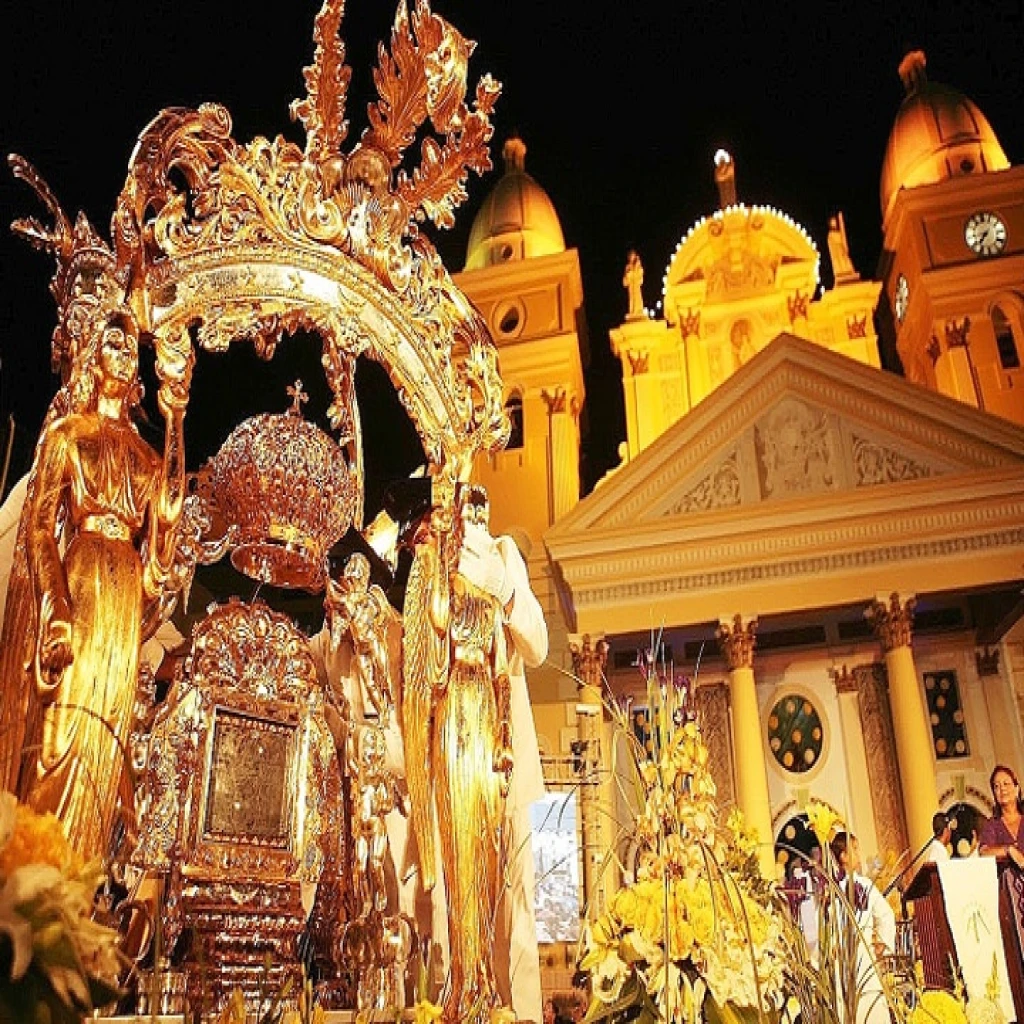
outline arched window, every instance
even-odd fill
[[[522,396],[517,392],[512,392],[505,404],[505,411],[509,418],[511,425],[511,430],[506,450],[522,449],[524,445],[524,425]]]
[[[993,306],[991,315],[995,337],[1001,365],[1004,370],[1017,369],[1021,366],[1020,359],[1012,324],[1000,306]]]

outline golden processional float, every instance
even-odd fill
[[[343,692],[319,682],[307,639],[294,623],[256,600],[214,606],[197,627],[165,700],[157,706],[139,666],[139,648],[170,615],[196,568],[230,551],[236,568],[273,585],[327,591],[333,643],[349,641],[366,673],[381,672],[392,624],[355,554],[338,582],[327,578],[327,552],[351,526],[362,530],[364,477],[354,373],[359,355],[383,365],[419,435],[428,464],[432,508],[416,529],[393,682],[404,692],[399,714],[384,667],[382,715],[398,714],[406,746],[412,830],[420,842],[421,875],[430,884],[437,833],[448,900],[479,925],[473,933],[452,922],[451,970],[444,1000],[445,1020],[486,1019],[496,1008],[489,938],[497,886],[492,795],[505,771],[503,673],[493,611],[453,573],[471,466],[477,453],[500,449],[508,436],[495,348],[481,319],[453,283],[420,224],[450,227],[470,173],[489,170],[490,115],[501,87],[485,74],[467,105],[467,61],[474,47],[422,0],[399,4],[388,47],[380,46],[368,127],[347,153],[346,95],[351,73],[340,32],[345,0],[326,0],[314,23],[315,60],[304,72],[307,95],[290,108],[307,133],[304,149],[282,138],[235,142],[228,111],[216,104],[164,110],[141,132],[113,218],[109,245],[82,215],[70,222],[40,176],[20,157],[11,157],[12,171],[36,191],[53,221],[19,220],[13,229],[56,258],[53,360],[63,384],[49,407],[30,474],[0,651],[0,764],[5,786],[37,810],[55,812],[81,854],[106,856],[117,808],[136,809],[131,865],[154,887],[159,938],[149,1010],[181,1009],[182,992],[219,1007],[237,987],[249,995],[294,982],[312,965],[322,1006],[385,1009],[406,1004],[399,961],[416,939],[379,891],[383,812],[393,806],[393,781],[383,767],[381,721],[355,721]],[[333,400],[328,413],[336,440],[302,419],[300,387],[288,414],[258,416],[236,427],[197,488],[186,479],[183,431],[196,345],[215,353],[246,340],[268,361],[283,337],[300,330],[318,334]],[[130,415],[139,398],[138,345],[152,345],[166,435],[162,457],[142,442]],[[441,694],[467,676],[456,650],[493,691],[472,737],[454,736]],[[431,764],[456,739],[494,755],[474,760],[481,776],[438,796]],[[455,828],[479,835],[480,856],[448,863]],[[404,157],[419,137],[418,166],[403,169]]]

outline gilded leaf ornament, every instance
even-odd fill
[[[304,99],[293,101],[290,108],[292,118],[303,123],[307,137],[307,154],[314,159],[325,159],[338,152],[347,135],[348,123],[345,119],[345,108],[352,69],[345,63],[345,45],[340,36],[340,28],[345,9],[345,0],[327,0],[316,17],[314,24],[315,51],[313,64],[302,71],[308,94]]]

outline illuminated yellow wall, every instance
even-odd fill
[[[997,345],[994,318],[1011,331],[1018,364],[1024,362],[1024,166],[987,174],[961,177],[898,192],[886,225],[882,263],[884,278],[884,320],[892,334],[907,377],[926,387],[1018,423],[1024,423],[1024,370],[1019,366],[1004,366]],[[975,252],[969,244],[972,219],[988,213],[1000,223],[1005,238],[998,253]],[[906,298],[897,302],[897,291],[902,291]]]
[[[839,284],[819,296],[819,252],[805,230],[775,208],[731,203],[695,224],[679,244],[664,277],[660,316],[631,317],[610,332],[612,349],[622,362],[628,457],[632,459],[783,332],[798,335],[870,366],[880,366],[873,315],[879,284],[861,280],[850,265],[835,274]]]

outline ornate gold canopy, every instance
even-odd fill
[[[434,475],[451,482],[466,478],[475,453],[502,446],[506,433],[495,351],[482,320],[454,284],[419,225],[428,218],[439,227],[452,226],[454,208],[465,199],[468,172],[489,170],[490,114],[501,87],[487,74],[478,82],[471,107],[465,102],[467,62],[474,45],[419,0],[412,11],[400,0],[388,48],[381,44],[374,79],[380,98],[368,107],[369,126],[347,154],[340,149],[347,136],[345,105],[350,73],[339,31],[345,0],[326,0],[315,21],[315,57],[305,72],[307,96],[290,107],[307,132],[304,150],[280,137],[239,144],[232,138],[229,112],[217,104],[164,110],[141,133],[114,216],[113,233],[118,265],[129,270],[128,300],[143,329],[155,336],[158,374],[180,360],[186,330],[208,351],[223,351],[234,339],[248,339],[269,359],[282,335],[300,329],[314,330],[323,340],[323,363],[335,397],[328,415],[358,465],[362,466],[352,377],[356,358],[364,354],[384,365],[418,432]],[[418,167],[403,169],[403,155],[422,133]]]

